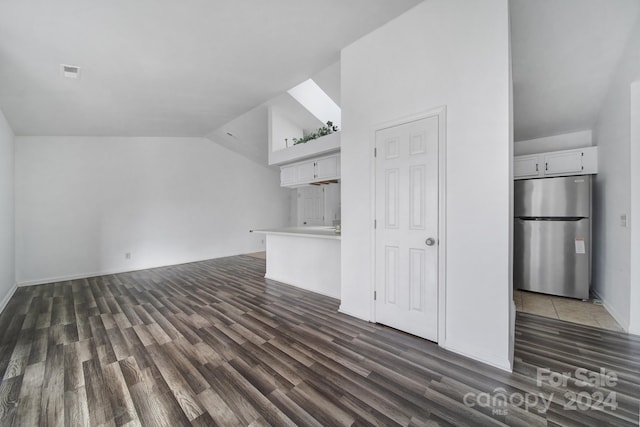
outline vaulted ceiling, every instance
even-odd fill
[[[112,0],[100,2],[81,0],[0,0],[0,107],[17,135],[204,136],[268,100],[294,86],[338,60],[340,49],[417,4],[420,0],[195,0],[180,1],[160,0]],[[78,81],[61,77],[60,64],[76,65],[82,68]]]
[[[190,0],[186,2],[155,0],[88,2],[81,0],[0,0],[0,107],[17,135],[207,136],[237,147],[239,139],[227,137],[225,126],[241,131],[243,120],[235,120],[259,105],[263,107],[246,115],[250,123],[263,123],[264,103],[336,62],[341,48],[414,6],[421,0]],[[523,140],[592,128],[614,71],[640,11],[640,0],[510,0],[511,13],[515,140]],[[61,77],[60,63],[81,66],[81,79],[72,80]],[[265,135],[247,127],[244,138],[253,141],[251,151]]]
[[[556,135],[569,132],[593,128],[613,74],[624,52],[626,44],[634,25],[637,21],[640,7],[640,0],[510,0],[511,17],[514,114],[514,136],[516,141]]]

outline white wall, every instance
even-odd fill
[[[510,254],[510,227],[512,140],[510,134],[508,1],[504,0],[429,0],[342,50],[342,73],[343,140],[342,147],[342,312],[371,320],[372,246],[372,169],[371,165],[373,128],[380,123],[442,106],[447,107],[446,152],[446,332],[438,341],[447,348],[509,370],[509,341],[511,272],[509,266]]]
[[[341,247],[339,239],[306,237],[291,235],[281,235],[269,234],[265,236],[267,241],[266,262],[267,267],[265,277],[269,279],[284,283],[334,298],[340,298],[340,273]]]
[[[594,129],[594,143],[599,146],[599,172],[594,182],[594,225],[593,288],[608,310],[625,329],[629,329],[630,315],[630,228],[621,226],[620,215],[630,215],[631,210],[630,111],[630,95],[631,83],[640,77],[640,23],[638,23],[630,37],[622,60],[615,73],[603,104]]]
[[[509,113],[509,156],[512,160],[510,163],[509,174],[510,178],[509,191],[509,197],[510,201],[514,199],[514,184],[513,179],[514,167],[513,160],[515,147],[514,138],[514,114],[513,91],[513,49],[511,37],[512,29],[511,12],[509,12]],[[515,336],[516,306],[513,296],[513,286],[510,286],[509,292],[510,306],[509,311],[510,315],[509,336],[508,349],[509,347],[509,361],[513,367],[515,348]],[[514,236],[513,221],[510,221],[509,234],[509,259],[508,273],[511,279],[513,276],[513,258]],[[514,204],[510,202],[509,210],[509,218],[514,218]],[[507,7],[511,8],[512,4],[511,1]]]
[[[275,151],[287,148],[293,146],[293,138],[303,138],[303,130],[285,117],[278,109],[277,107],[270,107],[269,112],[269,128],[270,134],[269,138],[271,143],[270,150]],[[285,141],[286,138],[289,141]]]
[[[99,273],[140,269],[264,250],[262,236],[250,234],[249,229],[282,226],[288,219],[288,190],[280,189],[278,172],[259,165],[204,138],[33,137],[16,137],[16,237],[17,279],[19,283],[44,282],[66,277],[94,275]],[[127,252],[131,252],[131,260],[124,259]]]
[[[630,173],[631,212],[630,221],[631,226],[630,257],[630,313],[629,332],[640,335],[640,226],[635,226],[640,223],[640,79],[631,85],[630,120],[631,118],[630,131],[630,164],[631,168]]]
[[[573,149],[588,147],[593,145],[591,130],[580,131],[545,137],[514,142],[514,155],[524,155]]]
[[[341,102],[340,93],[340,77],[341,71],[340,62],[338,61],[322,70],[311,77],[332,100],[340,106]]]
[[[0,109],[0,311],[2,311],[15,289],[14,235],[14,135],[2,111]]]

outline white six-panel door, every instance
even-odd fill
[[[299,225],[305,225],[312,226],[324,225],[324,207],[325,209],[323,188],[320,186],[310,186],[308,187],[302,187],[298,189],[299,200],[298,198]]]
[[[377,131],[375,139],[376,148],[375,207],[376,214],[375,245],[375,317],[378,322],[430,340],[437,341],[438,323],[438,154],[439,123],[437,115]]]

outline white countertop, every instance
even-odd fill
[[[304,226],[300,227],[287,227],[270,229],[250,230],[251,232],[265,234],[302,237],[320,238],[327,239],[341,240],[340,234],[336,233],[334,227],[328,226]]]

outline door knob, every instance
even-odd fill
[[[435,239],[430,237],[426,239],[425,244],[428,246],[433,246],[435,243]]]

